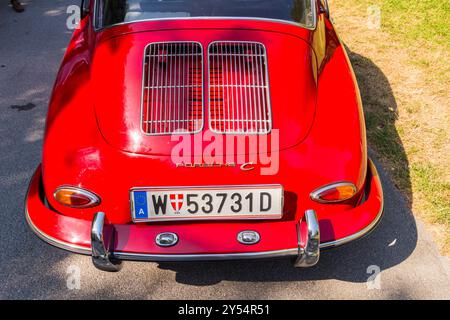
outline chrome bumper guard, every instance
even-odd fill
[[[116,272],[120,271],[121,267],[121,262],[115,259],[112,255],[109,250],[114,241],[114,230],[111,228],[108,232],[104,232],[105,227],[104,224],[105,217],[105,213],[99,212],[95,214],[92,224],[91,233],[91,240],[92,260],[95,267],[103,271],[112,272]],[[105,238],[107,240],[105,243]]]
[[[116,258],[124,259],[148,261],[190,261],[213,260],[224,260],[254,258],[264,258],[288,256],[295,255],[295,250],[298,253],[294,262],[294,267],[311,267],[318,263],[320,252],[320,234],[318,221],[316,213],[312,210],[306,211],[304,219],[299,223],[297,228],[298,244],[298,249],[290,249],[271,252],[251,253],[224,254],[184,255],[173,256],[167,255],[129,255],[122,253],[118,253],[117,258],[111,250],[114,242],[114,230],[112,226],[105,226],[105,213],[101,212],[96,213],[92,222],[91,235],[91,242],[92,260],[95,267],[103,271],[112,272],[120,271],[122,266],[121,261]]]
[[[299,242],[299,253],[294,263],[294,267],[311,267],[317,264],[319,260],[320,256],[320,232],[318,220],[315,210],[306,210],[304,218],[299,223],[297,227],[297,231]]]

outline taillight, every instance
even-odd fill
[[[54,193],[54,198],[62,205],[74,208],[87,208],[96,206],[100,204],[100,199],[98,196],[91,192],[80,188],[67,186],[63,186],[58,188]]]
[[[322,187],[318,189],[311,193],[311,199],[317,202],[324,203],[337,203],[345,201],[350,199],[358,192],[354,184],[347,182],[339,182]]]

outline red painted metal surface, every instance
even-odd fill
[[[312,191],[324,185],[339,181],[355,183],[361,194],[365,186],[367,171],[367,155],[364,120],[357,84],[345,51],[328,20],[321,13],[316,30],[308,30],[292,25],[266,21],[226,20],[151,21],[123,25],[95,32],[90,17],[84,19],[72,39],[57,77],[48,111],[42,165],[32,182],[27,201],[28,212],[35,226],[51,237],[82,246],[89,246],[89,228],[95,211],[106,212],[107,223],[116,225],[118,236],[115,250],[121,251],[163,253],[203,253],[263,251],[296,247],[295,226],[308,208],[316,210],[321,228],[322,242],[332,241],[352,234],[370,223],[377,216],[382,200],[379,188],[373,188],[370,200],[361,205],[357,199],[340,204],[326,205],[313,202],[309,196]],[[280,145],[270,147],[272,154],[280,157],[275,175],[261,175],[262,162],[255,163],[255,170],[243,171],[238,167],[189,168],[177,166],[169,156],[176,143],[167,136],[147,136],[141,130],[141,106],[143,58],[144,50],[150,42],[197,41],[204,47],[204,78],[208,77],[207,47],[212,41],[254,41],[266,46],[273,122],[273,129],[279,130]],[[131,220],[129,190],[136,187],[232,185],[281,184],[285,191],[284,215],[282,221],[226,222],[214,221],[166,223],[134,225]],[[102,198],[99,207],[85,209],[69,209],[55,201],[52,194],[60,185],[70,185],[90,189]],[[155,247],[151,238],[168,228],[182,236],[181,244],[168,250]],[[260,230],[263,241],[249,249],[235,242],[236,232],[247,228]],[[208,89],[204,88],[205,129],[192,137],[200,138],[208,128]],[[42,177],[43,192],[54,211],[47,209],[38,198],[38,180]],[[207,146],[203,143],[202,147],[194,150],[194,161],[202,163],[201,154]],[[234,150],[226,150],[227,154],[236,155]],[[368,183],[375,184],[373,176]]]

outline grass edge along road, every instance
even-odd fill
[[[329,0],[331,16],[340,36],[347,46],[358,80],[364,104],[369,144],[376,153],[398,189],[401,191],[413,212],[427,223],[442,253],[446,255],[450,255],[450,161],[449,157],[450,105],[450,63],[450,2],[439,0],[423,0],[419,1],[397,0]],[[375,24],[380,21],[379,27]]]

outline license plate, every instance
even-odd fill
[[[140,188],[132,189],[130,194],[132,217],[134,222],[150,222],[154,221],[212,219],[281,219],[283,210],[283,189],[281,185],[264,185],[262,186],[199,187],[159,188]]]

